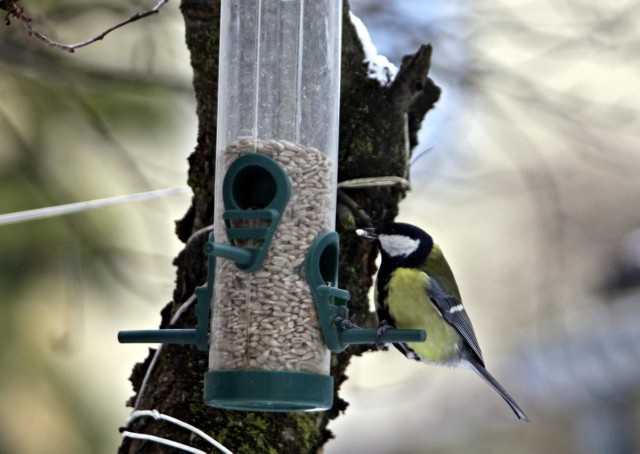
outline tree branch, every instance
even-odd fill
[[[32,19],[26,14],[23,7],[17,5],[18,0],[7,0],[5,1],[0,1],[0,9],[6,10],[5,21],[5,25],[10,25],[10,18],[13,17],[22,22],[26,29],[29,36],[33,36],[50,46],[59,49],[72,53],[77,49],[87,46],[97,41],[102,40],[105,36],[118,29],[128,24],[159,12],[162,7],[169,1],[167,0],[159,0],[151,9],[136,13],[110,27],[99,34],[93,37],[81,42],[73,44],[63,44],[50,39],[48,36],[34,29],[31,23]]]

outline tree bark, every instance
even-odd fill
[[[362,48],[348,14],[348,7],[345,1],[343,32],[339,174],[340,182],[360,177],[391,176],[407,177],[410,151],[417,143],[417,131],[426,113],[438,99],[440,90],[428,77],[431,47],[423,46],[413,55],[405,57],[399,74],[389,87],[368,77]],[[326,425],[347,408],[348,403],[339,397],[338,390],[346,378],[345,370],[353,355],[359,355],[369,347],[351,347],[332,358],[332,372],[336,383],[334,405],[328,412],[308,413],[268,413],[228,411],[205,406],[203,402],[203,377],[207,369],[207,354],[191,346],[166,345],[162,348],[141,396],[136,395],[127,403],[131,406],[138,400],[137,409],[153,409],[190,423],[207,433],[236,453],[311,453],[319,451],[332,436]],[[177,267],[176,285],[172,301],[163,309],[161,327],[166,328],[180,305],[192,295],[195,288],[206,281],[206,258],[202,251],[207,235],[193,233],[212,224],[215,157],[220,3],[212,0],[182,0],[181,8],[186,28],[186,40],[190,52],[199,123],[197,145],[189,160],[190,167],[188,181],[194,193],[192,203],[184,217],[176,223],[176,234],[186,244],[174,262]],[[349,304],[353,321],[364,328],[376,326],[376,316],[369,312],[367,294],[375,269],[375,251],[369,243],[358,241],[352,230],[366,224],[379,225],[393,220],[398,211],[398,203],[405,196],[406,186],[390,186],[340,190],[335,230],[340,234],[340,287],[349,290],[352,298]],[[126,430],[164,437],[208,452],[212,447],[183,429],[152,418],[138,418]],[[119,453],[167,453],[167,448],[158,444],[125,438]],[[138,393],[154,352],[148,358],[134,367],[131,377],[135,392]],[[193,307],[173,327],[194,327],[196,323]]]

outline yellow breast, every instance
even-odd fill
[[[430,300],[427,293],[429,278],[425,273],[417,269],[407,268],[398,268],[392,274],[386,288],[388,292],[387,302],[390,315],[394,321],[397,329],[424,329],[428,335],[425,342],[408,344],[424,361],[436,363],[445,363],[457,354],[461,343],[461,338],[457,331],[442,318],[436,310]]]

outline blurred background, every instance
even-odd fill
[[[0,226],[0,453],[114,453],[121,439],[118,430],[130,412],[124,402],[133,394],[128,378],[134,363],[146,358],[148,345],[118,345],[117,330],[158,327],[160,310],[172,297],[175,272],[171,262],[181,247],[173,232],[175,220],[183,215],[191,201],[188,194],[117,206],[38,221]],[[96,43],[68,54],[27,36],[21,22],[13,19],[10,27],[0,26],[0,213],[4,213],[186,185],[187,157],[195,146],[196,120],[188,53],[184,41],[184,29],[177,3],[171,2],[157,15],[126,26]],[[146,1],[60,1],[23,2],[35,28],[58,42],[75,43],[89,38],[132,14],[154,6]]]
[[[413,190],[401,206],[400,219],[421,225],[440,242],[455,273],[489,367],[527,412],[532,423],[519,423],[504,403],[479,378],[464,370],[435,369],[406,360],[396,351],[371,353],[354,360],[343,392],[350,408],[330,426],[337,437],[326,446],[326,453],[529,452],[631,453],[640,451],[640,183],[640,90],[638,58],[640,5],[635,2],[541,1],[428,2],[416,0],[351,0],[352,11],[363,20],[379,53],[399,66],[402,56],[429,42],[434,46],[432,78],[443,88],[442,98],[426,119],[411,170]],[[0,453],[113,452],[119,443],[118,429],[130,411],[123,405],[132,393],[128,378],[132,365],[146,356],[146,346],[117,344],[117,330],[157,327],[160,310],[172,295],[174,275],[171,263],[180,246],[173,233],[173,223],[188,207],[188,194],[0,227]],[[0,28],[0,214],[67,203],[185,185],[188,156],[196,141],[196,122],[189,61],[178,4],[171,2],[157,15],[128,26],[73,54],[53,50],[27,35],[18,20]],[[82,41],[138,10],[153,6],[144,2],[74,0],[25,3],[36,29],[63,43]]]

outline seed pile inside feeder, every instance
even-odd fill
[[[328,374],[330,354],[323,341],[313,298],[305,276],[304,261],[309,247],[319,234],[333,228],[333,216],[331,181],[332,164],[328,157],[317,149],[282,140],[265,140],[242,139],[230,144],[224,151],[226,169],[240,155],[256,152],[271,157],[284,167],[291,181],[292,193],[281,219],[262,267],[256,273],[247,273],[239,270],[231,260],[217,259],[214,292],[210,366],[212,370],[239,369],[284,370]],[[216,227],[216,240],[229,243],[224,230]],[[264,220],[246,221],[241,226],[264,227]],[[215,226],[224,225],[220,209]]]

